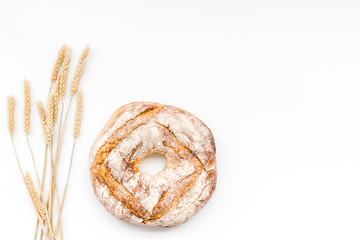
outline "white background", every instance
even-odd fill
[[[83,47],[88,43],[91,48],[87,67],[80,85],[84,93],[84,112],[82,128],[76,151],[68,196],[63,215],[65,239],[234,239],[360,239],[360,4],[355,1],[108,1],[0,1],[0,111],[1,161],[0,186],[0,221],[1,239],[33,239],[35,217],[32,206],[17,168],[6,125],[6,96],[11,93],[17,98],[17,122],[15,138],[24,168],[32,169],[22,130],[22,83],[24,77],[30,79],[33,101],[46,98],[51,70],[59,48],[64,42],[73,48],[72,72]],[[175,228],[155,230],[131,225],[118,220],[106,212],[93,193],[89,178],[88,157],[90,148],[100,130],[115,109],[127,103],[141,100],[161,102],[182,108],[201,118],[213,132],[217,146],[218,178],[217,188],[212,198],[204,208],[186,223]],[[42,161],[44,143],[38,117],[33,103],[32,128],[30,137],[39,165]],[[70,146],[66,146],[60,170],[64,172],[67,166]],[[66,145],[71,145],[71,124],[68,125]]]

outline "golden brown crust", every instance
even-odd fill
[[[90,170],[94,191],[107,209],[118,217],[131,222],[153,226],[171,226],[179,224],[188,219],[208,201],[214,191],[216,183],[216,173],[215,144],[210,130],[198,119],[192,115],[180,109],[171,106],[146,102],[135,102],[124,106],[118,109],[109,120],[96,141],[92,149]],[[155,180],[146,181],[149,177],[139,171],[138,164],[145,156],[154,152],[159,152],[166,155],[167,161],[167,167],[161,177],[157,178],[161,183],[153,187]],[[148,207],[144,207],[141,202],[147,201],[146,196],[150,199],[153,195],[154,189],[162,193],[158,197],[158,201],[153,204],[150,212]],[[115,158],[111,155],[121,142],[125,150],[130,149],[126,154],[121,154],[121,148]],[[192,188],[192,194],[199,198],[188,202],[192,196],[187,196]],[[192,169],[185,177],[180,177],[185,172],[181,169]],[[124,166],[121,171],[113,168],[119,164]],[[169,181],[169,185],[162,183],[165,179],[170,179],[175,181]],[[115,204],[113,199],[119,201],[117,210],[114,208]],[[180,216],[186,209],[190,209],[186,216]],[[136,181],[136,186],[127,188],[125,184],[129,186]],[[156,147],[150,144],[150,140],[156,142]],[[199,175],[207,175],[204,177],[199,180]],[[173,219],[165,219],[167,214]],[[148,129],[150,133],[142,136]],[[191,205],[197,205],[194,211]],[[116,173],[122,173],[113,175],[112,170]],[[98,190],[105,188],[105,192]],[[179,206],[180,201],[185,204]],[[102,196],[106,193],[106,199]],[[184,123],[188,125],[179,126]],[[130,143],[125,143],[128,139]],[[172,174],[177,171],[177,175]]]

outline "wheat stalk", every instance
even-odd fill
[[[13,148],[19,169],[22,176],[24,176],[16,149],[13,136],[14,135],[15,127],[15,99],[11,94],[7,99],[7,103],[8,121],[8,128],[12,143]]]
[[[86,63],[86,59],[88,55],[90,49],[88,45],[87,45],[82,52],[75,72],[73,78],[70,89],[70,98],[67,110],[64,119],[64,123],[61,127],[61,131],[58,132],[62,134],[59,134],[59,143],[57,148],[56,161],[57,162],[59,161],[60,155],[65,128],[68,116],[72,101],[73,97],[77,91],[82,74]]]
[[[80,131],[81,121],[82,117],[83,99],[82,91],[80,88],[77,93],[77,102],[75,115],[73,132],[74,140],[72,149],[71,153],[70,162],[67,174],[67,178],[61,203],[60,210],[62,212],[67,192],[70,174],[71,172],[73,159],[74,151],[76,143],[76,139],[78,138]],[[58,219],[57,225],[56,226],[55,233],[59,232],[58,231],[58,228],[60,224],[61,219]]]
[[[82,117],[83,97],[82,91],[79,88],[79,83],[84,70],[90,46],[86,46],[81,55],[72,80],[69,93],[69,106],[63,119],[64,100],[66,93],[66,86],[71,58],[71,49],[64,44],[59,51],[51,76],[51,84],[45,108],[40,100],[36,103],[45,139],[46,140],[44,161],[41,182],[40,180],[35,162],[34,155],[29,142],[31,106],[30,85],[28,81],[24,78],[24,109],[23,116],[24,130],[27,142],[31,155],[39,187],[36,187],[29,172],[23,172],[17,152],[13,137],[15,130],[15,98],[11,95],[7,98],[8,128],[18,166],[34,206],[37,217],[37,222],[35,234],[35,239],[37,239],[38,226],[40,226],[41,232],[40,239],[44,238],[55,240],[59,229],[60,229],[60,239],[63,239],[62,218],[62,211],[68,186],[76,141],[79,135]],[[75,94],[77,102],[74,123],[73,136],[74,138],[69,167],[67,174],[66,183],[61,200],[57,186],[57,178],[61,149],[65,127],[72,100]],[[45,176],[47,168],[50,168],[49,177],[49,186],[47,200],[44,196],[44,192]],[[56,231],[53,224],[54,210],[57,206],[57,218]],[[54,131],[55,127],[59,129],[59,134],[55,140],[54,136]],[[58,114],[60,101],[61,99],[61,108],[60,119]],[[47,159],[50,158],[50,167],[47,166]],[[57,145],[56,152],[53,147]],[[59,125],[56,124],[59,119],[60,121]]]
[[[26,179],[21,166],[18,155],[16,149],[13,137],[14,131],[15,122],[14,118],[15,104],[15,98],[11,95],[10,95],[7,100],[8,100],[8,126],[12,144],[16,159],[19,170],[24,180],[28,190],[29,190],[29,194],[31,192],[28,186],[28,184],[26,184]],[[36,213],[42,229],[46,234],[47,235],[48,233],[44,225],[40,215],[38,211],[36,211]],[[51,228],[50,230],[50,234],[53,240],[54,239],[55,239],[53,235]]]
[[[57,170],[58,163],[62,146],[62,144],[64,133],[65,128],[68,115],[71,105],[73,97],[78,91],[78,86],[84,70],[86,62],[86,59],[88,55],[90,49],[89,46],[86,46],[81,55],[76,69],[73,78],[70,88],[70,99],[69,103],[64,119],[64,123],[61,127],[61,131],[58,132],[62,134],[59,134],[59,138],[55,162],[56,169]],[[65,197],[69,178],[69,174],[71,169],[72,160],[72,156],[68,172],[67,183],[65,188],[63,197],[61,203],[60,214],[61,214]],[[60,230],[62,230],[61,227],[61,218],[59,217],[55,232],[56,233],[57,233],[59,225],[60,225]],[[74,131],[74,135],[78,135],[80,130],[81,116],[78,122],[79,127],[77,127],[77,133],[75,132]],[[71,155],[73,156],[74,149],[75,145],[75,141],[74,141],[72,153]],[[81,112],[79,109],[78,113],[81,113],[82,109]],[[56,171],[55,176],[57,175],[57,171]]]
[[[24,124],[24,129],[26,137],[27,143],[31,156],[33,165],[36,175],[37,182],[40,188],[41,184],[37,168],[35,161],[34,155],[31,147],[29,139],[30,125],[30,116],[31,106],[30,93],[29,80],[28,82],[25,78],[24,81],[24,120],[23,118]],[[40,196],[43,197],[42,191],[40,191]]]

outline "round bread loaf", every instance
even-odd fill
[[[118,218],[132,223],[157,227],[176,226],[186,221],[205,205],[215,190],[216,182],[216,168],[215,143],[211,132],[204,123],[190,113],[175,107],[151,102],[134,102],[119,108],[110,119],[93,145],[90,156],[90,169],[92,184],[96,195],[100,201],[109,212]],[[165,155],[166,161],[164,169],[155,175],[150,175],[139,170],[139,162],[151,153],[159,153]]]

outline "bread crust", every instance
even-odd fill
[[[121,107],[114,113],[97,138],[91,150],[90,157],[90,174],[94,191],[99,200],[109,212],[118,218],[132,223],[157,227],[176,226],[186,221],[205,205],[214,192],[216,184],[216,150],[213,135],[204,123],[190,113],[175,107],[151,102],[134,102]],[[166,166],[159,174],[151,175],[139,171],[139,162],[150,153],[160,153],[166,156]]]

